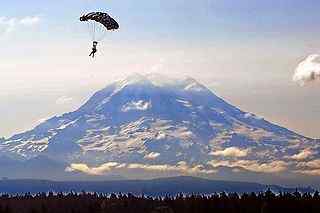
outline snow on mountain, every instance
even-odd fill
[[[220,167],[259,173],[272,173],[277,172],[310,175],[320,175],[320,168],[312,164],[319,159],[320,146],[318,141],[304,137],[289,130],[273,124],[254,114],[242,111],[219,98],[203,85],[191,78],[179,79],[172,79],[159,75],[142,75],[136,74],[114,83],[97,92],[82,106],[76,111],[51,118],[30,131],[15,135],[10,138],[0,141],[0,152],[21,160],[35,158],[41,154],[68,164],[67,172],[82,172],[95,175],[105,174],[114,171],[131,170],[135,169],[153,172],[176,172],[180,174],[212,174],[219,171]]]

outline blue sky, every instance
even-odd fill
[[[318,123],[320,117],[319,84],[301,88],[291,81],[293,71],[299,61],[310,54],[319,52],[319,27],[320,15],[318,11],[320,2],[313,0],[302,1],[296,0],[200,0],[196,1],[184,0],[122,0],[67,0],[44,1],[36,0],[22,1],[14,0],[3,2],[1,16],[6,21],[15,20],[10,33],[3,33],[3,29],[9,25],[0,26],[0,43],[2,47],[0,69],[0,83],[2,87],[0,94],[0,113],[3,117],[0,126],[0,136],[7,136],[32,127],[44,118],[76,108],[94,92],[113,80],[133,72],[148,72],[154,70],[167,74],[192,76],[209,87],[216,93],[241,108],[263,116],[272,121],[309,136],[320,137]],[[99,46],[99,56],[94,62],[87,57],[91,42],[84,25],[77,20],[85,10],[101,10],[110,12],[120,23],[121,31],[108,35],[106,40]],[[24,24],[26,17],[39,19],[31,24]],[[58,104],[62,99],[67,100],[65,104]]]
[[[148,36],[150,31],[155,35],[161,36],[166,35],[170,35],[176,38],[186,37],[211,39],[212,38],[226,38],[233,39],[238,37],[243,38],[251,35],[260,38],[267,36],[289,36],[282,34],[293,33],[297,36],[305,32],[309,34],[320,32],[314,23],[319,20],[319,15],[317,9],[320,5],[318,1],[310,0],[306,1],[292,0],[283,0],[279,1],[275,0],[264,1],[258,0],[243,0],[239,1],[227,0],[201,0],[197,1],[183,0],[177,0],[173,1],[165,0],[156,0],[152,1],[144,0],[137,1],[131,0],[115,1],[117,0],[90,0],[46,1],[32,0],[25,2],[15,0],[1,4],[6,11],[2,11],[2,16],[28,16],[32,14],[42,16],[46,19],[48,28],[52,30],[61,27],[72,27],[81,12],[87,10],[107,10],[120,19],[123,26],[128,32]],[[234,36],[230,33],[236,33]]]

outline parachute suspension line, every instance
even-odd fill
[[[91,21],[88,22],[90,26],[90,32],[92,41],[95,41],[96,39],[96,27],[97,27],[95,22]]]
[[[97,39],[96,38],[96,22],[93,22],[93,40]]]
[[[88,29],[90,37],[92,40],[93,41],[101,42],[106,36],[108,32],[102,25],[100,27],[99,23],[94,22],[92,21],[88,21],[87,24]]]
[[[101,42],[105,37],[107,33],[107,32],[104,27],[100,26],[98,28],[97,38],[96,38],[98,42]]]
[[[105,38],[107,33],[106,32],[105,30],[103,33],[102,31],[102,35],[100,39],[98,40],[101,41]]]
[[[96,26],[96,41],[98,41],[99,43],[100,37],[101,33],[100,35],[101,31],[100,33],[101,29],[100,31],[101,28],[98,26]]]
[[[92,39],[92,41],[95,41],[100,42],[101,41],[107,36],[108,32],[119,29],[119,24],[111,17],[106,13],[98,12],[91,12],[87,14],[80,17],[80,21],[85,22],[87,22],[87,26],[89,29],[90,34]],[[82,0],[85,1],[91,1],[89,0]]]
[[[89,38],[93,40],[92,29],[92,24],[89,22],[85,22],[87,23],[88,35],[89,36],[91,37]]]
[[[87,23],[89,30],[92,41],[95,41],[100,42],[105,38],[107,34],[107,30],[103,26],[98,23],[92,21],[88,21]]]

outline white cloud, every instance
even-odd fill
[[[223,167],[240,168],[255,172],[268,173],[272,173],[285,171],[287,168],[287,163],[283,161],[274,161],[262,163],[257,162],[259,161],[251,160],[246,160],[230,161],[226,160],[226,161],[213,160],[209,162],[210,165],[214,167]]]
[[[144,157],[146,159],[153,160],[159,157],[160,155],[160,153],[152,152],[148,154]]]
[[[236,157],[234,158],[246,157],[248,155],[249,151],[250,150],[245,149],[243,150],[236,147],[230,147],[223,150],[221,150],[215,151],[210,153],[210,155],[226,157]]]
[[[309,55],[306,59],[301,62],[296,69],[293,77],[293,81],[297,82],[301,85],[304,85],[305,83],[313,81],[318,80],[320,79],[320,55],[316,54],[312,54],[314,55]]]
[[[80,164],[82,163],[76,164],[72,164],[68,167],[67,167],[65,171],[69,172],[73,172],[76,171],[85,173],[90,175],[94,175],[96,176],[101,175],[114,169],[119,169],[125,167],[125,164],[120,164],[116,162],[109,162],[96,167],[90,167],[86,164]]]
[[[128,164],[122,164],[115,162],[109,162],[96,167],[90,167],[86,164],[72,164],[65,169],[65,171],[70,172],[82,172],[87,174],[96,176],[103,175],[114,170],[135,170],[140,169],[151,172],[177,172],[183,174],[211,174],[216,173],[216,170],[209,169],[203,168],[205,167],[201,165],[189,166],[186,162],[182,161],[174,165],[163,164],[153,165],[136,163]]]
[[[62,96],[60,97],[56,100],[56,104],[59,105],[61,105],[69,103],[73,101],[73,98],[72,97]]]
[[[14,17],[6,17],[2,16],[1,18],[0,16],[0,35],[7,35],[15,31],[20,27],[28,27],[36,25],[41,21],[41,18],[38,16],[29,16],[20,18]]]

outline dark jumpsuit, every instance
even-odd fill
[[[97,45],[98,43],[97,42],[93,42],[92,52],[91,52],[89,56],[92,56],[93,59],[95,56],[96,51],[97,53]]]

